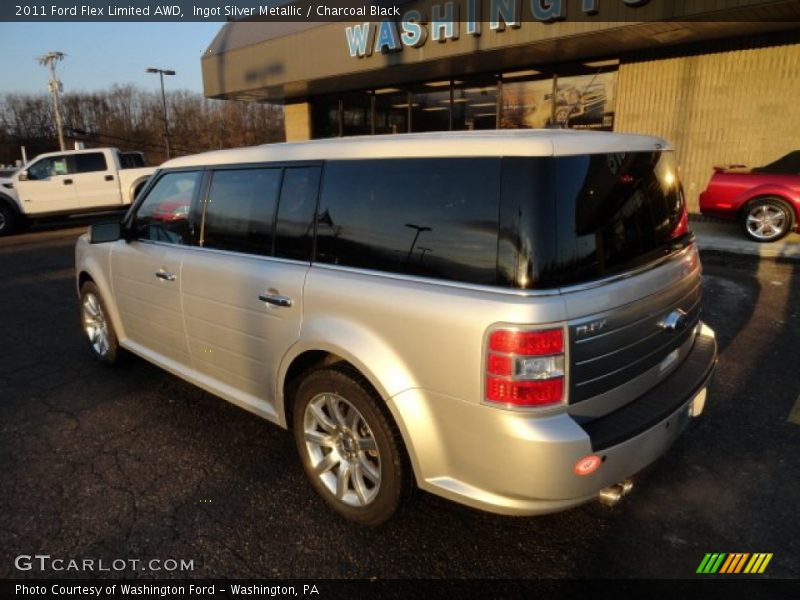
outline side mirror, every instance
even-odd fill
[[[23,170],[19,172],[18,179],[20,181],[26,181],[29,179],[29,175],[27,170]]]
[[[97,244],[117,241],[122,238],[122,224],[118,221],[107,221],[90,225],[89,231],[91,244]]]

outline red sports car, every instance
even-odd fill
[[[757,242],[771,242],[782,238],[791,231],[797,230],[800,223],[800,151],[795,151],[766,166],[749,169],[743,166],[716,167],[705,191],[699,196],[700,211],[706,215],[735,220],[739,220],[746,235]]]

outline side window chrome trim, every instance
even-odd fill
[[[580,285],[566,287],[537,290],[526,290],[511,288],[479,285],[449,280],[419,277],[380,271],[315,262],[310,265],[315,268],[341,272],[359,274],[374,277],[425,284],[435,286],[442,286],[460,289],[498,294],[523,298],[556,296],[574,293],[614,283],[657,268],[668,262],[680,260],[691,250],[693,243],[679,251],[664,257],[640,268],[626,273]]]
[[[442,286],[446,287],[518,297],[541,297],[561,295],[561,290],[557,289],[537,290],[526,290],[482,285],[443,279],[421,277],[353,267],[314,262],[310,266],[315,269],[319,269],[364,275],[373,277],[424,284],[438,287]]]
[[[299,265],[306,266],[311,266],[311,262],[271,256],[213,248],[194,246],[177,246],[188,251],[200,253],[210,253],[228,256],[235,258],[243,258],[254,259],[271,262]],[[163,242],[148,240],[135,240],[138,242],[148,243],[174,247],[176,245]]]

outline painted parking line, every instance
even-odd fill
[[[800,395],[799,395],[789,415],[787,420],[793,424],[800,425]]]

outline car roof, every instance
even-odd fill
[[[341,159],[492,156],[558,156],[664,150],[671,149],[665,140],[652,136],[554,129],[538,130],[496,130],[361,136],[320,139],[310,141],[279,143],[209,152],[172,159],[163,164],[161,168],[177,168],[208,165]]]

